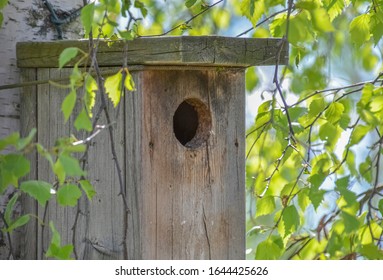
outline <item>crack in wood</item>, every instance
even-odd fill
[[[211,260],[212,259],[211,248],[210,238],[209,237],[207,224],[206,222],[207,218],[206,217],[204,205],[203,206],[203,222],[204,226],[205,234],[207,241],[209,252],[209,260]]]

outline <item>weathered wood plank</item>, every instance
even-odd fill
[[[142,167],[141,183],[139,185],[141,196],[140,203],[142,259],[243,259],[245,250],[244,167],[244,96],[235,93],[244,92],[244,71],[218,71],[143,71],[142,99],[143,111],[141,130],[142,135],[141,152],[142,161],[136,163]],[[173,116],[178,106],[187,98],[197,98],[210,108],[212,116],[212,131],[208,142],[196,149],[187,148],[179,143],[173,132]]]
[[[69,137],[74,130],[73,125],[74,117],[70,118],[65,124],[61,109],[61,105],[69,90],[58,88],[52,85],[39,85],[38,102],[39,106],[37,114],[38,116],[38,142],[42,144],[45,148],[50,148],[54,146],[57,139],[61,137]],[[76,211],[76,209],[71,207],[63,207],[58,205],[55,196],[52,196],[47,207],[47,212],[43,233],[39,226],[38,240],[39,248],[39,258],[45,258],[44,256],[51,240],[51,231],[49,227],[49,223],[51,220],[61,235],[61,240],[62,244],[67,244],[72,242],[72,227]],[[38,179],[47,181],[54,185],[56,179],[47,160],[39,156],[38,163]],[[55,69],[38,69],[38,78],[42,79],[51,78],[58,78],[69,75],[70,69],[61,70]],[[44,209],[39,206],[38,216],[43,219]]]
[[[271,65],[276,63],[276,56],[281,48],[282,40],[277,38],[237,38],[214,36],[177,36],[173,37],[139,38],[128,42],[128,65],[189,65],[212,66],[245,67],[260,65]],[[61,52],[68,47],[77,47],[87,52],[89,48],[87,40],[69,41],[33,42],[21,42],[16,45],[18,67],[22,68],[27,67],[58,67],[58,59]],[[120,66],[123,53],[124,45],[124,41],[116,41],[109,47],[106,42],[101,41],[99,45],[97,58],[100,66]],[[288,59],[288,45],[284,44],[280,52],[280,64],[285,64]],[[74,64],[68,64],[69,67]]]
[[[105,129],[93,139],[90,147],[87,168],[89,178],[97,193],[94,197],[92,201],[88,202],[88,206],[86,212],[86,231],[82,236],[79,231],[79,238],[83,237],[85,242],[83,251],[79,254],[81,259],[121,259],[123,256],[123,248],[122,243],[124,235],[123,232],[123,206],[117,172],[111,150],[111,143],[108,129]],[[121,102],[118,116],[112,105],[108,100],[108,108],[113,126],[113,130],[114,140],[117,157],[123,173],[122,176],[125,177],[125,166],[124,157],[125,143],[124,139],[126,131],[124,125],[124,102]],[[103,125],[109,125],[103,112],[98,124]]]
[[[27,225],[21,228],[20,232],[16,231],[17,240],[13,243],[17,245],[15,254],[17,259],[37,259],[37,232],[38,222],[33,216]],[[22,137],[26,137],[32,129],[37,127],[37,87],[24,87],[21,94],[21,105],[20,109],[21,113],[21,122],[20,133]],[[37,214],[37,202],[28,195],[21,195],[22,214]],[[30,162],[30,172],[25,180],[29,179],[33,180],[37,178],[37,153],[34,151],[28,155],[28,159]],[[32,69],[23,69],[21,72],[21,81],[32,81],[36,80],[36,69],[30,68]],[[36,141],[36,137],[35,139],[32,141]]]
[[[141,152],[143,148],[142,144],[143,122],[142,118],[143,114],[143,106],[142,102],[143,98],[142,91],[143,81],[143,72],[132,72],[133,79],[135,82],[136,88],[136,92],[126,94],[124,99],[125,103],[125,159],[126,189],[128,204],[130,211],[128,215],[128,232],[127,236],[128,252],[128,259],[142,259],[143,254],[142,249],[145,240],[142,239],[142,228],[149,225],[150,224],[142,225],[143,219],[142,207],[143,203],[142,199],[143,189],[141,186],[143,177],[145,173],[140,164],[143,160]]]
[[[38,106],[37,113],[37,134],[38,142],[44,146],[48,148],[53,146],[54,138],[50,139],[49,135],[52,128],[48,126],[49,116],[53,114],[50,113],[49,99],[50,93],[50,88],[49,84],[44,84],[37,86],[37,102]],[[40,155],[38,155],[36,163],[38,172],[36,180],[50,180],[50,182],[54,182],[54,177],[52,176],[49,177],[49,173],[50,167],[48,162]],[[37,259],[44,259],[43,244],[43,238],[48,239],[47,230],[43,231],[41,223],[39,223],[37,230]],[[49,69],[37,69],[37,80],[50,78]],[[38,204],[36,216],[41,220],[43,219],[44,209]],[[44,113],[43,115],[40,108],[44,108]],[[50,228],[46,223],[45,228]],[[45,236],[41,235],[44,231]],[[48,243],[45,241],[45,245]],[[48,248],[45,246],[45,250]]]

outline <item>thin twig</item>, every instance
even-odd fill
[[[44,255],[44,244],[45,236],[44,232],[46,223],[45,225],[45,223],[48,210],[49,202],[48,200],[45,204],[44,209],[43,217],[41,225],[41,239],[40,237],[41,245],[41,252],[40,259],[43,259]]]
[[[246,160],[247,160],[252,150],[256,143],[260,138],[263,134],[263,133],[265,130],[267,126],[268,125],[263,125],[265,126],[261,126],[262,128],[261,132],[259,134],[256,139],[255,139],[248,152],[246,156]],[[269,124],[269,122],[265,123],[268,124]]]
[[[236,36],[236,37],[240,37],[246,34],[256,28],[260,26],[271,19],[278,15],[288,11],[288,8],[285,9],[277,12],[276,12],[269,16],[265,18],[265,19],[258,23],[254,26],[244,31]]]
[[[10,260],[12,256],[13,260],[14,258],[12,243],[11,235],[10,234],[8,230],[6,233],[8,239],[9,251],[7,259]],[[8,224],[3,213],[0,210],[0,219],[3,221],[5,228],[8,228]]]
[[[329,92],[334,92],[336,93],[342,90],[358,87],[366,85],[367,84],[372,84],[380,82],[383,82],[383,80],[379,79],[378,80],[374,79],[369,81],[356,83],[354,84],[344,86],[332,88],[322,90],[318,90],[310,94],[291,105],[289,106],[293,107],[296,106],[300,104],[306,100],[311,98],[319,94]],[[360,88],[356,91],[359,91],[363,89],[363,87],[361,88]]]
[[[311,239],[308,235],[306,238],[303,238],[299,241],[302,241],[306,239],[307,239],[301,247],[291,255],[288,259],[290,260],[295,256],[297,255],[298,257],[300,253],[309,243],[310,241],[311,243],[312,237]]]
[[[142,38],[153,37],[160,37],[168,34],[175,30],[176,30],[181,27],[188,24],[195,19],[215,6],[223,2],[225,0],[220,0],[218,1],[205,7],[205,9],[204,9],[187,20],[173,27],[167,31],[163,33],[159,34],[144,36],[137,36]]]

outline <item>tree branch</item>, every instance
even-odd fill
[[[288,8],[281,10],[272,14],[261,21],[254,26],[244,31],[236,36],[236,37],[240,37],[246,34],[251,31],[260,26],[271,19],[278,15],[288,11],[290,9]]]
[[[142,38],[153,37],[160,37],[168,34],[175,30],[176,30],[181,27],[188,24],[193,21],[193,20],[209,10],[215,6],[223,2],[225,0],[220,0],[218,1],[205,7],[205,9],[196,14],[187,20],[182,23],[177,25],[173,27],[167,31],[163,33],[159,34],[144,36],[137,36]]]

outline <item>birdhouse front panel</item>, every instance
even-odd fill
[[[142,258],[147,259],[244,259],[245,236],[244,157],[245,144],[244,139],[245,130],[244,97],[244,69],[225,69],[208,68],[194,70],[151,70],[142,72],[140,90],[132,95],[140,95],[142,115],[141,124],[141,172],[142,182],[139,186],[141,195],[139,208],[142,239]],[[127,111],[127,120],[132,119]]]

